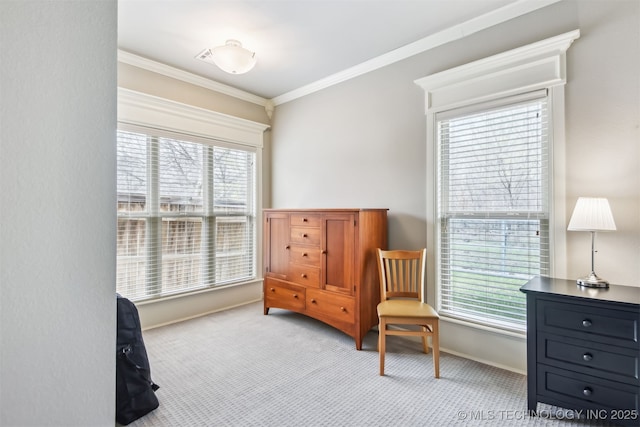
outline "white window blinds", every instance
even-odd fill
[[[526,315],[525,299],[519,288],[534,275],[547,274],[549,267],[549,173],[547,95],[538,93],[495,103],[436,114],[439,158],[438,167],[438,196],[439,242],[438,277],[440,285],[439,304],[441,314],[509,329],[524,329]]]
[[[205,143],[168,138],[152,131],[143,133],[119,131],[117,139],[117,210],[118,214],[117,253],[117,292],[133,300],[138,301],[218,285],[250,280],[256,277],[255,254],[256,245],[255,200],[255,151],[250,148],[232,148],[212,141]]]

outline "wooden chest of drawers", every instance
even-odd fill
[[[266,209],[264,215],[264,314],[268,314],[269,308],[281,308],[302,313],[331,325],[354,338],[357,349],[361,349],[363,337],[377,322],[376,307],[380,300],[380,294],[375,249],[387,247],[387,209],[350,209],[292,210]]]
[[[527,339],[528,411],[536,411],[538,402],[545,403],[577,411],[584,417],[593,420],[608,420],[616,424],[640,426],[640,288],[613,285],[608,289],[579,288],[575,281],[538,277],[533,279],[520,289],[527,294]]]

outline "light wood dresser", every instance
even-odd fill
[[[301,209],[297,210],[265,209],[263,213],[264,241],[264,315],[268,314],[270,308],[279,308],[299,312],[333,326],[354,338],[357,350],[362,349],[362,342],[367,332],[378,323],[376,307],[380,300],[380,293],[375,251],[379,248],[387,249],[387,209]]]

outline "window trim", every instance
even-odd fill
[[[550,187],[550,275],[561,277],[566,276],[566,215],[564,153],[565,141],[564,86],[566,82],[566,51],[580,35],[579,29],[564,34],[421,78],[414,82],[425,91],[425,110],[427,129],[427,183],[426,187],[427,253],[427,282],[426,298],[439,308],[440,284],[436,283],[438,239],[437,226],[437,161],[438,157],[436,113],[542,89],[547,89],[550,124],[549,142],[550,146]],[[513,333],[492,326],[455,319],[455,322],[476,328],[488,329],[501,334]],[[450,319],[443,315],[445,321]]]
[[[250,146],[262,149],[264,133],[271,126],[264,124],[197,107],[119,87],[118,92],[118,109],[117,116],[118,122],[152,128],[197,137],[201,137]]]
[[[184,135],[191,141],[207,143],[207,140],[216,140],[222,146],[235,147],[252,147],[255,154],[256,168],[255,172],[256,186],[254,197],[256,209],[256,218],[259,218],[262,205],[262,150],[264,142],[264,132],[271,127],[266,124],[232,116],[119,87],[118,92],[118,129],[130,131],[143,129],[152,130],[160,136],[174,138]],[[256,234],[255,263],[258,281],[262,270],[261,250],[262,246],[262,222],[256,219]],[[141,301],[145,304],[227,287],[223,285],[194,290]],[[241,283],[234,283],[228,286],[236,286]]]

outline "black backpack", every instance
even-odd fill
[[[122,425],[126,425],[159,407],[159,402],[155,392],[159,387],[151,380],[150,367],[142,335],[138,311],[135,305],[129,300],[117,294],[117,340],[116,363],[116,421]]]

